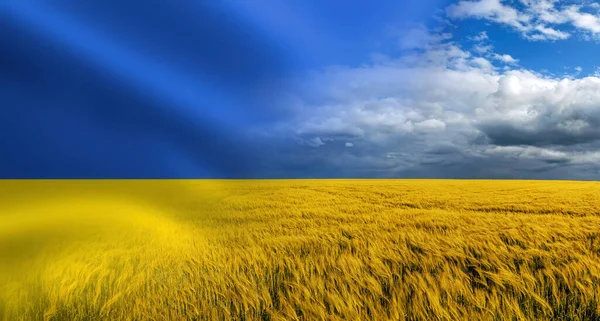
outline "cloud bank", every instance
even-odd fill
[[[293,138],[293,142],[280,154],[298,175],[309,170],[314,176],[393,177],[455,177],[600,179],[600,77],[556,78],[519,67],[518,60],[506,54],[494,52],[492,46],[486,45],[487,36],[484,32],[471,38],[478,43],[469,51],[446,36],[433,35],[423,27],[411,31],[399,42],[403,53],[396,58],[379,55],[368,64],[356,67],[333,67],[313,73],[302,80],[290,103],[297,112],[293,119],[277,125],[271,134]],[[448,10],[455,16],[473,15],[510,25],[516,29],[529,28],[535,19],[549,21],[553,18],[539,14],[534,20],[528,17],[532,11],[519,12],[494,1],[462,2]],[[555,23],[576,22],[562,18]],[[535,6],[543,6],[543,2],[535,2]],[[545,12],[555,13],[549,6]]]

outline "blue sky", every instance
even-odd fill
[[[399,177],[600,179],[600,87],[598,53],[600,37],[600,6],[590,2],[570,2],[543,0],[405,1],[302,1],[296,0],[146,1],[142,7],[138,1],[6,1],[0,5],[0,56],[1,148],[0,177],[8,178],[171,178]]]

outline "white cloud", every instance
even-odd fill
[[[575,165],[588,164],[593,164],[600,161],[600,152],[576,152],[570,153],[532,146],[495,146],[485,150],[484,154],[488,155],[506,157],[520,159],[525,159],[540,160],[547,163],[553,163],[557,164],[566,163],[570,163]]]
[[[325,144],[320,137],[314,137],[307,140],[306,139],[306,143],[308,146],[315,147],[319,147],[325,145]]]
[[[489,38],[486,31],[482,31],[477,35],[469,38],[469,39],[474,41],[479,42],[486,40],[490,39]]]
[[[346,142],[345,145],[345,147],[354,147],[354,144],[350,142]]]
[[[493,51],[493,46],[491,45],[478,44],[473,47],[473,51],[474,51],[479,54],[487,54]]]
[[[482,0],[478,1],[461,1],[448,7],[446,11],[449,17],[454,18],[465,18],[472,17],[489,20],[511,26],[519,30],[526,30],[530,17],[509,6],[504,5],[498,0]]]
[[[494,69],[494,66],[486,59],[481,57],[477,57],[472,59],[473,63],[479,68],[486,71],[490,71]]]
[[[501,54],[495,54],[494,53],[493,58],[504,63],[509,64],[517,64],[519,60],[514,58],[511,56],[507,54],[499,55]]]
[[[423,121],[415,124],[415,128],[419,131],[424,132],[436,132],[445,130],[446,126],[446,124],[442,121],[435,119],[430,119]]]
[[[477,0],[471,1],[467,0],[448,6],[446,12],[450,18],[457,19],[473,18],[486,20],[508,26],[521,34],[524,38],[535,41],[548,40],[554,41],[568,39],[572,33],[560,29],[568,25],[583,34],[586,39],[600,38],[600,16],[591,13],[585,9],[598,7],[591,4],[586,6],[566,4],[560,1],[546,0],[523,0],[519,2],[522,6],[510,6],[514,4],[508,1],[492,0]]]
[[[564,10],[564,14],[569,18],[571,22],[575,27],[589,31],[595,34],[600,33],[600,17],[596,16],[589,13],[581,12],[581,7],[577,6],[570,6]]]
[[[531,1],[522,1],[526,6],[525,10],[529,15],[533,17],[541,23],[544,24],[548,23],[553,24],[560,24],[568,22],[568,18],[559,10],[555,7],[556,1],[552,0],[533,0]]]
[[[483,32],[475,36],[468,39],[479,41],[473,46],[472,51],[475,53],[488,58],[483,60],[475,58],[473,62],[479,65],[482,69],[489,70],[493,70],[494,66],[490,63],[488,59],[492,59],[511,65],[517,64],[519,60],[514,58],[510,55],[506,54],[499,54],[494,52],[493,46],[487,43],[488,38],[487,33]]]
[[[536,40],[562,40],[566,39],[570,37],[570,33],[566,32],[547,27],[543,25],[537,25],[534,29],[538,31],[541,33],[530,35],[529,37]]]

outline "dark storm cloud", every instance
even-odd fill
[[[441,144],[443,145],[439,145],[432,147],[429,148],[424,151],[425,154],[436,155],[446,155],[461,154],[461,151],[459,147],[449,144]]]
[[[585,121],[568,119],[563,123],[578,122],[579,128],[570,128],[566,126],[561,126],[554,123],[546,123],[542,120],[535,123],[533,128],[527,124],[501,123],[486,123],[479,126],[480,130],[490,139],[490,143],[503,146],[523,145],[536,146],[548,146],[552,145],[559,146],[570,146],[588,143],[600,140],[600,128]]]

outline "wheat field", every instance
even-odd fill
[[[470,180],[277,180],[219,181],[213,180],[55,181],[38,180],[32,181],[0,181],[0,317],[7,320],[600,320],[600,186],[599,182]]]

